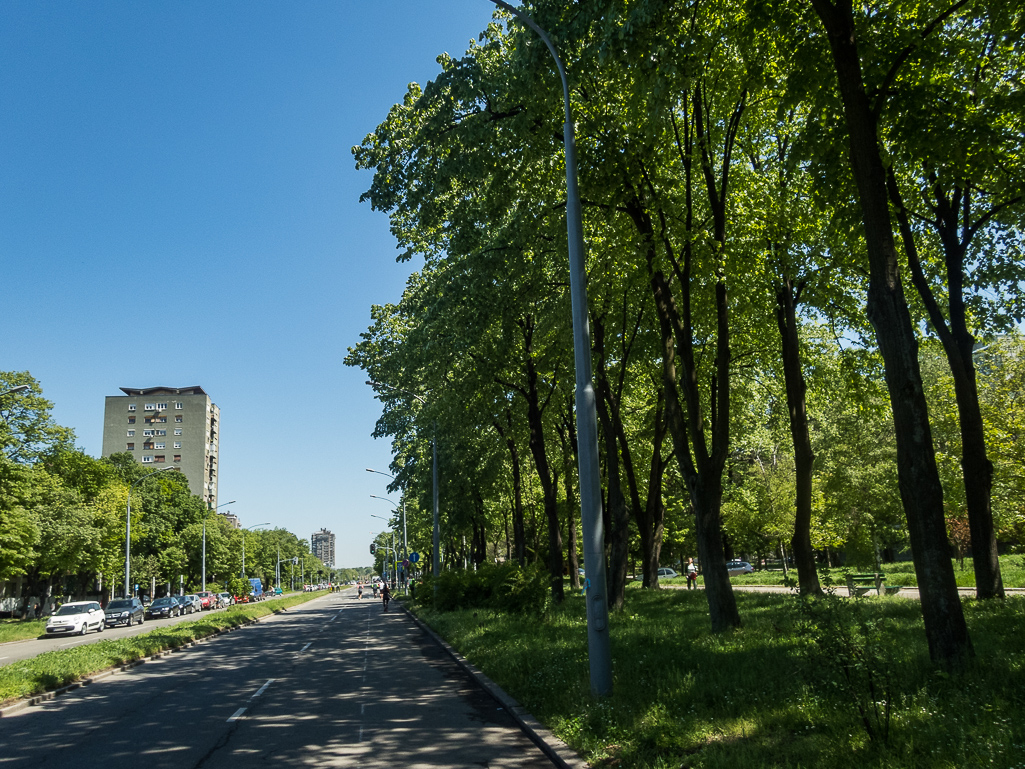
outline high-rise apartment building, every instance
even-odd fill
[[[334,567],[335,557],[335,535],[331,532],[323,528],[311,535],[311,547],[312,553],[324,563],[327,567]]]
[[[120,388],[124,396],[106,396],[102,449],[103,456],[126,451],[132,454],[139,463],[159,469],[160,465],[173,464],[179,467],[186,477],[191,491],[202,498],[211,509],[217,507],[217,485],[219,433],[219,409],[200,386],[180,388],[161,387],[143,388]]]

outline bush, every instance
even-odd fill
[[[422,584],[417,586],[415,599],[418,604],[444,612],[466,609],[489,608],[502,611],[542,616],[548,610],[550,594],[547,572],[537,564],[520,567],[515,561],[502,564],[483,564],[475,570],[444,570],[436,580],[429,576],[425,577]]]

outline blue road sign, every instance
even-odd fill
[[[420,554],[417,552],[412,552],[409,556],[409,560],[413,563],[417,563],[420,559]]]

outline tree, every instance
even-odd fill
[[[850,163],[865,232],[870,278],[867,299],[867,315],[872,324],[884,363],[896,430],[900,489],[909,528],[931,659],[948,667],[960,667],[973,652],[957,590],[949,554],[940,482],[917,355],[917,343],[902,283],[886,187],[886,174],[879,137],[879,101],[889,96],[889,77],[881,84],[875,105],[865,85],[859,42],[863,31],[856,25],[851,0],[809,0],[825,31],[835,72],[849,143]],[[952,11],[950,7],[919,30],[926,35]],[[892,66],[897,71],[907,57],[897,57]]]
[[[74,434],[71,429],[57,425],[50,413],[53,406],[52,402],[42,397],[42,387],[28,372],[0,372],[0,394],[20,385],[27,385],[29,389],[0,396],[0,451],[11,461],[31,464],[41,459],[44,455],[65,450],[73,450]]]

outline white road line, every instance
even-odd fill
[[[232,716],[227,719],[227,723],[231,723],[237,720],[246,712],[246,708],[242,707],[237,710]]]
[[[308,643],[300,650],[300,653],[305,652],[312,644],[312,642]]]
[[[271,678],[273,679],[266,680],[268,681],[249,699],[252,700],[258,697],[273,683],[275,679]]]

